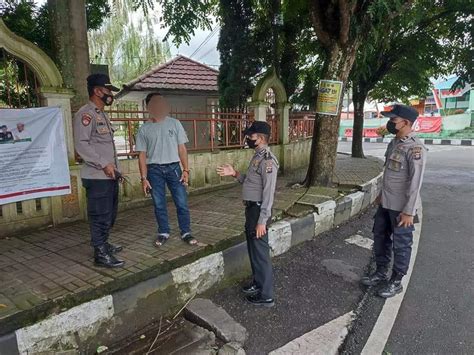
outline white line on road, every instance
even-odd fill
[[[418,251],[419,241],[421,236],[422,218],[422,210],[421,206],[418,212],[420,223],[414,226],[416,227],[413,237],[412,256],[410,261],[409,270],[406,276],[402,279],[403,291],[395,297],[387,299],[368,339],[360,355],[369,355],[382,354],[394,324],[410,280]]]
[[[356,245],[363,248],[367,249],[372,250],[373,242],[373,240],[369,238],[361,236],[362,235],[355,234],[345,240],[346,243]]]
[[[338,350],[348,333],[348,326],[352,321],[354,317],[354,313],[351,311],[295,339],[280,348],[269,353],[269,355],[304,355],[308,354],[315,355],[334,355],[338,353]]]

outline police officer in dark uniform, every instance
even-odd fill
[[[246,174],[241,174],[228,164],[220,167],[216,170],[220,176],[234,176],[243,186],[243,198],[245,206],[245,228],[248,250],[253,276],[253,281],[249,286],[242,288],[248,302],[255,305],[270,307],[274,306],[273,289],[273,275],[268,238],[267,227],[271,220],[271,211],[273,203],[279,162],[268,147],[268,143],[271,130],[270,125],[265,122],[256,121],[245,132],[247,145],[251,148],[255,149],[255,153],[251,161]]]
[[[387,273],[393,249],[394,259],[391,277],[387,285],[378,291],[378,295],[384,298],[392,297],[404,290],[401,283],[402,278],[408,271],[413,240],[414,222],[417,218],[416,214],[420,204],[420,193],[426,161],[426,148],[412,130],[412,126],[418,116],[418,112],[413,108],[403,105],[394,105],[391,111],[385,111],[381,113],[390,119],[386,126],[388,131],[397,136],[389,143],[385,156],[385,163],[382,190],[378,200],[380,204],[376,214],[373,228],[374,238],[374,249],[377,267],[376,272],[361,279],[362,284],[369,286],[376,285],[388,279]]]
[[[6,143],[14,141],[14,137],[11,131],[8,131],[8,127],[6,125],[2,125],[0,128],[0,143]]]
[[[114,131],[111,123],[103,108],[107,105],[111,105],[113,101],[112,91],[119,91],[119,89],[111,84],[108,76],[104,74],[92,74],[87,79],[87,84],[90,101],[79,109],[74,118],[74,140],[76,152],[80,155],[84,162],[81,172],[82,183],[86,190],[88,215],[91,235],[91,244],[94,248],[94,261],[97,266],[108,267],[119,267],[124,265],[123,261],[117,259],[114,254],[121,251],[122,247],[113,245],[108,242],[109,232],[115,221],[117,215],[119,183],[120,174],[118,168],[118,162],[116,150],[114,143]]]

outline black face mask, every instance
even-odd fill
[[[256,144],[257,139],[253,140],[252,140],[247,137],[246,140],[246,144],[247,144],[249,148],[254,149],[255,149],[257,145]]]
[[[389,133],[394,134],[396,135],[399,131],[400,130],[396,128],[396,123],[392,121],[388,121],[388,124],[387,122],[386,127]]]
[[[111,95],[103,93],[103,97],[102,95],[101,99],[107,107],[108,106],[112,105],[114,99],[113,95]]]

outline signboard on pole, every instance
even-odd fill
[[[70,176],[64,132],[62,113],[60,107],[45,107],[41,108],[17,109],[0,109],[0,205],[20,201],[45,197],[69,194],[71,191]]]
[[[343,85],[343,81],[321,80],[319,85],[317,101],[316,106],[316,113],[337,116],[339,111],[339,106],[341,99]]]

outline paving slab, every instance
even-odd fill
[[[237,342],[243,345],[247,339],[248,334],[245,328],[231,317],[222,307],[218,306],[208,299],[198,298],[190,302],[185,309],[185,317],[189,320],[203,327],[212,331],[221,339],[226,342]]]

